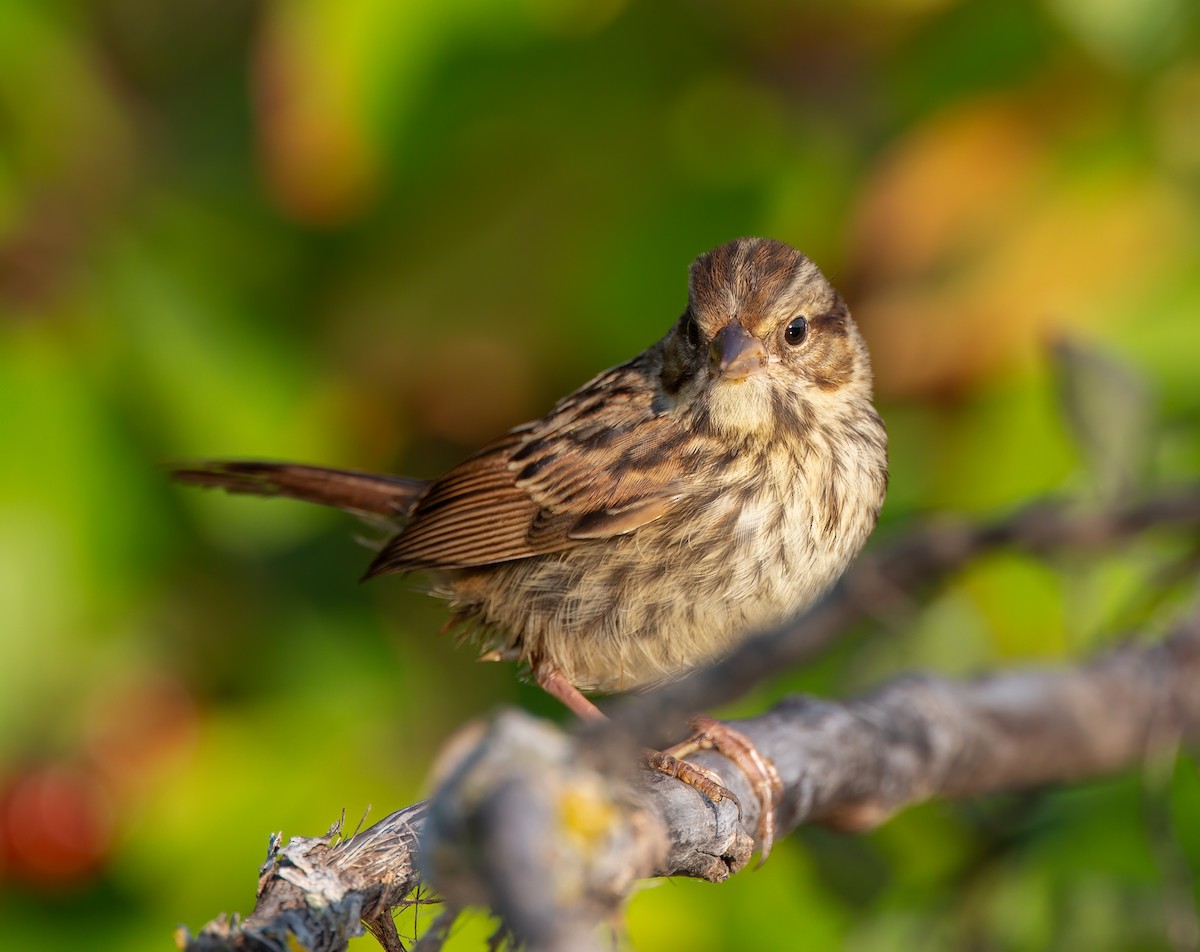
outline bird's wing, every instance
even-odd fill
[[[412,569],[480,566],[560,551],[585,542],[632,532],[667,513],[685,493],[677,452],[687,440],[675,416],[654,408],[654,387],[643,357],[602,374],[562,401],[543,419],[515,429],[434,482],[417,504],[405,529],[388,543],[369,570],[368,576]]]

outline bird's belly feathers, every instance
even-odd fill
[[[795,486],[795,477],[756,479],[738,487],[728,487],[630,535],[602,540],[551,555],[494,566],[458,576],[444,590],[457,610],[480,625],[487,646],[530,662],[550,662],[581,690],[607,692],[627,690],[669,680],[727,652],[747,635],[795,615],[827,589],[845,569],[873,528],[883,496],[882,476],[864,480],[858,471],[841,478],[831,472],[823,485]],[[781,485],[796,491],[772,492]]]

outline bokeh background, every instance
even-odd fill
[[[222,910],[248,911],[269,832],[315,835],[346,810],[349,825],[419,798],[438,746],[463,723],[504,703],[560,714],[504,665],[479,665],[439,632],[445,613],[402,579],[355,584],[369,558],[350,519],[285,502],[238,499],[169,486],[160,465],[198,457],[286,458],[431,477],[504,428],[543,412],[558,395],[654,341],[682,311],[689,259],[737,234],[769,234],[805,249],[847,295],[871,346],[892,441],[892,489],[879,535],[895,534],[922,512],[1001,512],[1043,493],[1099,500],[1196,477],[1200,448],[1200,19],[1191,0],[846,0],[800,4],[706,0],[8,0],[0,5],[0,829],[0,934],[7,949],[167,948],[177,922],[196,928]],[[723,886],[661,882],[633,898],[622,948],[1167,949],[1197,948],[1200,789],[1195,760],[1184,753],[1132,774],[1064,790],[916,808],[866,838],[804,830],[780,844],[767,867]],[[955,674],[1077,657],[1132,634],[1154,638],[1179,611],[1195,540],[1163,539],[1094,559],[991,558],[803,672],[782,677],[728,713],[757,711],[788,690],[843,696],[913,668]],[[473,949],[492,926],[479,915],[462,923],[450,947]]]

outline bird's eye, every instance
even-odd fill
[[[806,338],[808,330],[808,322],[805,316],[801,315],[794,318],[786,327],[784,333],[784,337],[787,344],[794,346],[801,344]]]
[[[689,311],[685,316],[684,321],[684,328],[687,339],[690,345],[694,348],[699,347],[701,339],[698,325],[695,319]]]

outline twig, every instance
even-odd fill
[[[193,937],[183,929],[177,930],[177,945],[195,952],[242,950],[249,952],[290,952],[299,946],[311,952],[332,952],[345,949],[348,938],[362,934],[364,921],[388,952],[402,949],[392,918],[394,909],[403,906],[420,881],[415,865],[417,836],[426,816],[427,804],[423,802],[396,811],[364,831],[344,840],[340,820],[321,838],[294,838],[284,847],[279,834],[271,836],[267,859],[260,869],[255,911],[243,921],[219,917]]]

